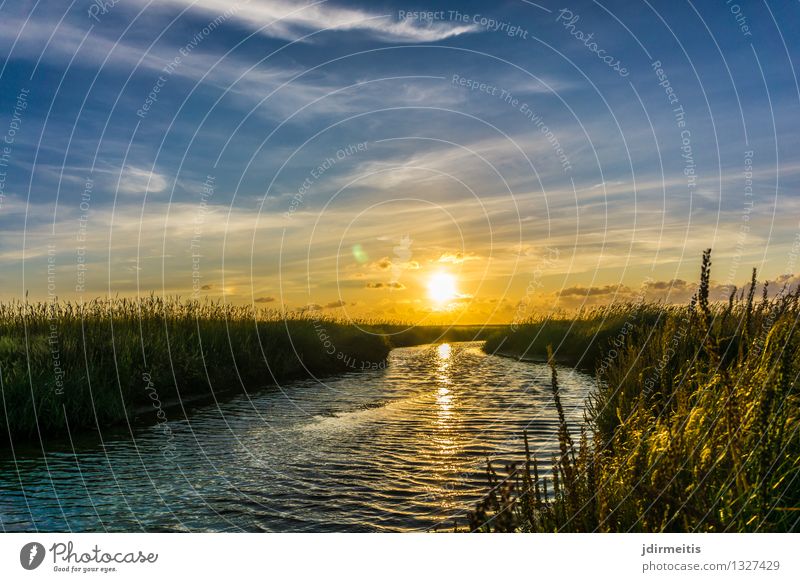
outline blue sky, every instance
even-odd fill
[[[766,278],[794,281],[798,211],[798,63],[799,5],[781,2],[412,2],[158,1],[121,0],[112,2],[5,2],[1,5],[0,139],[10,137],[0,190],[0,298],[47,298],[49,293],[72,299],[146,293],[221,298],[231,302],[296,309],[311,305],[346,316],[386,315],[414,320],[507,321],[535,311],[636,297],[642,290],[680,302],[689,296],[702,249],[713,246],[718,289],[747,280],[753,266]],[[425,295],[430,276],[443,271],[453,275],[457,289],[448,305],[434,305]]]

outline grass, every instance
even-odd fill
[[[571,353],[590,353],[597,370],[597,384],[591,396],[584,426],[568,427],[559,409],[559,452],[550,475],[539,475],[536,457],[526,448],[519,464],[506,466],[502,477],[490,464],[487,469],[489,493],[468,516],[472,531],[593,532],[732,531],[741,532],[766,531],[787,532],[800,530],[800,375],[799,292],[783,290],[770,299],[765,291],[757,300],[755,272],[747,293],[722,304],[709,303],[711,259],[709,250],[703,256],[700,285],[690,305],[683,307],[628,305],[614,308],[613,326],[594,316],[581,318],[572,329],[598,329],[604,332],[599,347],[588,331],[579,336],[585,339]],[[558,380],[553,366],[552,391],[560,409]],[[559,323],[557,331],[545,332],[558,339],[566,328]],[[534,323],[527,330],[535,334],[542,327]]]
[[[386,335],[393,347],[404,347],[437,342],[483,341],[495,333],[495,329],[500,326],[485,326],[469,325],[449,326],[439,325],[417,326],[411,323],[405,324],[400,324],[396,322],[379,322],[374,325],[375,329]]]
[[[484,351],[494,354],[544,360],[548,347],[552,347],[557,361],[576,366],[593,368],[608,349],[609,344],[615,339],[619,343],[634,325],[652,326],[661,318],[666,308],[660,304],[648,303],[618,304],[596,307],[573,314],[563,312],[544,316],[535,316],[515,326],[508,326],[488,331]]]
[[[0,305],[0,379],[2,386],[0,433],[16,440],[32,438],[39,434],[66,437],[68,432],[109,426],[131,417],[143,408],[155,423],[157,410],[179,401],[211,397],[214,392],[240,390],[311,375],[326,375],[354,369],[353,362],[370,364],[383,361],[392,347],[385,338],[333,319],[302,316],[213,303],[183,302],[152,297],[137,301],[123,299],[74,303],[16,303]]]
[[[138,300],[125,299],[95,300],[84,304],[51,302],[0,304],[0,436],[22,441],[45,437],[65,438],[71,432],[105,428],[135,417],[152,423],[163,419],[162,409],[182,403],[213,398],[217,394],[261,387],[292,379],[378,368],[392,348],[439,341],[477,340],[487,332],[481,327],[412,326],[389,321],[346,322],[311,312],[301,314],[227,305],[217,302],[183,301],[152,296]]]

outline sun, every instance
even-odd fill
[[[427,284],[428,296],[431,301],[440,306],[458,298],[458,292],[456,286],[456,280],[454,276],[445,272],[438,272],[431,275]]]

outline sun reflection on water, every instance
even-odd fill
[[[452,348],[450,344],[445,343],[438,346],[437,353],[437,371],[436,378],[439,385],[437,395],[437,403],[439,411],[439,422],[444,423],[452,414],[451,410],[453,397],[450,387],[452,382],[450,371],[451,364]]]
[[[437,346],[434,352],[434,369],[435,423],[430,437],[433,448],[433,471],[438,477],[439,483],[453,482],[457,473],[456,457],[463,445],[458,426],[456,387],[453,379],[456,372],[457,363],[453,346],[447,342]],[[437,484],[429,491],[442,511],[450,511],[456,506],[455,491]]]

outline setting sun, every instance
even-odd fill
[[[428,292],[428,296],[432,301],[438,305],[442,305],[455,299],[458,295],[456,287],[456,280],[454,276],[448,273],[443,272],[439,272],[434,274],[429,278],[427,286]]]

